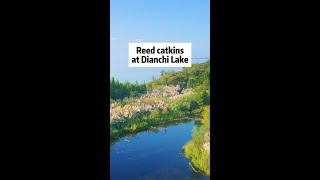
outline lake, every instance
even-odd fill
[[[193,171],[189,164],[189,160],[185,158],[180,149],[192,138],[192,130],[195,125],[198,125],[196,121],[189,121],[177,122],[165,125],[158,126],[152,130],[142,132],[118,139],[117,141],[112,143],[110,151],[110,180],[143,180],[141,179],[149,180],[179,180],[188,179],[205,180],[210,179],[209,177],[201,173],[202,172],[197,173]]]

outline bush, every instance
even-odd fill
[[[210,106],[207,106],[203,108],[202,116],[203,118],[203,122],[202,120],[203,125],[206,130],[210,130]]]
[[[192,140],[187,143],[183,148],[184,149],[186,158],[190,159],[190,160],[195,167],[201,170],[208,175],[210,175],[210,152],[207,151],[202,148],[202,146],[204,142],[204,136],[205,132],[203,128],[202,127],[198,127],[196,126],[193,131]]]
[[[204,172],[208,175],[210,175],[210,152],[206,151],[203,147],[204,141],[204,134],[210,130],[210,106],[206,106],[203,108],[202,115],[203,118],[202,122],[203,126],[195,126],[193,130],[192,139],[192,140],[187,143],[183,148],[185,152],[185,156],[191,161],[193,165]]]

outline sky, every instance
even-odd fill
[[[210,7],[209,0],[111,0],[110,5],[110,76],[122,82],[128,81],[131,82],[148,82],[152,80],[152,76],[159,77],[161,70],[180,70],[181,68],[130,68],[128,66],[128,42],[173,42],[175,43],[192,42],[192,58],[210,58]],[[206,59],[193,59],[191,63],[202,62],[208,60]]]

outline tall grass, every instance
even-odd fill
[[[209,131],[210,131],[210,106],[207,106],[203,108],[202,117],[203,115],[202,126],[195,126],[193,130],[192,139],[192,140],[187,143],[183,148],[183,149],[185,153],[185,157],[189,159],[195,167],[202,171],[206,174],[210,176],[210,152],[204,149],[203,147],[204,141],[205,143],[204,137],[205,133]]]
[[[110,138],[112,139],[120,137],[124,135],[148,129],[149,128],[156,125],[177,120],[178,119],[186,119],[186,118],[185,114],[172,111],[168,110],[166,111],[160,110],[156,110],[152,112],[147,112],[141,113],[134,118],[129,119],[124,119],[124,121],[110,124]],[[190,115],[192,114],[191,112]]]
[[[125,118],[120,121],[115,122],[110,125],[110,138],[116,138],[123,135],[134,132],[140,131],[148,128],[148,127],[167,122],[188,117],[193,117],[199,114],[199,111],[204,104],[198,102],[202,100],[201,97],[195,94],[196,95],[190,95],[173,100],[168,101],[169,108],[165,110],[160,108],[155,110],[151,112],[141,112],[137,114],[132,118]],[[165,100],[162,98],[153,98],[149,100],[151,104],[157,100]]]

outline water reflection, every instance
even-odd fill
[[[210,178],[201,173],[194,172],[189,165],[189,161],[186,159],[180,149],[191,139],[192,130],[195,125],[198,126],[197,121],[189,120],[182,120],[159,125],[155,127],[150,127],[148,130],[136,133],[132,133],[120,138],[113,140],[110,144],[111,149],[110,152],[110,166],[111,180],[122,179],[128,179],[132,180],[139,179],[197,179],[201,180]]]
[[[168,130],[168,127],[173,126],[179,126],[177,125],[193,122],[195,122],[195,125],[201,125],[201,122],[196,120],[188,119],[182,119],[184,120],[174,121],[169,121],[165,123],[159,124],[155,126],[152,126],[146,129],[146,130],[129,133],[121,137],[117,138],[110,139],[110,147],[111,149],[113,145],[119,141],[124,138],[128,138],[128,137],[132,138],[136,137],[136,135],[142,132],[153,133],[159,133],[159,131],[163,130],[165,134]]]

